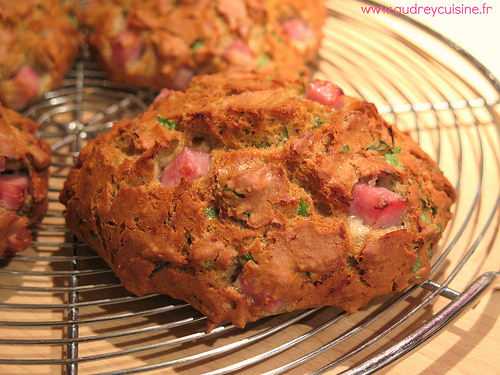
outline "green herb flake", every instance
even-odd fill
[[[271,33],[274,38],[280,43],[284,43],[284,40],[277,32],[273,31]]]
[[[421,213],[420,217],[420,221],[426,224],[430,224],[431,223],[431,219],[428,214],[427,212],[422,212],[424,213]]]
[[[218,216],[217,210],[213,207],[208,207],[204,209],[204,212],[207,218],[211,220],[216,219]]]
[[[371,145],[367,147],[368,150],[375,151],[384,154],[385,161],[398,168],[402,166],[401,165],[398,158],[398,154],[401,152],[401,148],[398,146],[392,147],[383,140],[379,140],[378,142]]]
[[[433,257],[434,253],[434,249],[431,247],[429,247],[427,251],[427,255],[430,260]]]
[[[413,273],[417,273],[422,267],[422,263],[420,257],[417,256],[417,258],[414,265],[413,265],[411,270]]]
[[[310,214],[309,210],[310,210],[308,203],[303,199],[300,199],[297,211],[297,214],[304,217],[308,217]]]
[[[313,119],[313,128],[318,128],[322,126],[322,125],[327,121],[322,118],[318,116],[315,116]]]
[[[212,260],[207,260],[202,262],[202,268],[204,268],[206,270],[210,270],[215,268],[215,262]]]
[[[391,147],[384,141],[383,140],[379,140],[378,142],[371,145],[367,147],[368,150],[375,151],[383,153],[389,152],[391,151]]]
[[[68,14],[69,21],[70,21],[73,26],[78,27],[78,21],[77,17],[73,14]]]
[[[288,129],[286,126],[282,131],[280,137],[282,141],[285,141],[289,139],[289,134]]]
[[[175,130],[177,126],[177,123],[173,120],[158,115],[157,117],[157,121],[163,126],[171,130]]]
[[[243,214],[247,219],[250,218],[251,214],[251,213],[250,211],[247,211],[243,212]]]
[[[396,167],[401,167],[401,165],[396,154],[390,153],[385,153],[384,156],[385,160],[390,164]]]
[[[271,147],[271,143],[267,141],[263,140],[264,141],[261,141],[255,145],[256,147],[261,149],[263,148],[267,148]]]
[[[264,53],[265,54],[260,55],[258,59],[257,60],[257,69],[261,69],[265,67],[271,62],[271,58],[268,54]]]
[[[343,153],[349,153],[350,151],[351,150],[349,145],[344,144],[340,149],[340,152]]]
[[[197,39],[192,43],[190,47],[192,52],[195,52],[202,48],[204,45],[204,41],[201,39]]]
[[[239,261],[241,265],[243,265],[250,261],[256,262],[251,253],[245,253],[239,257]]]

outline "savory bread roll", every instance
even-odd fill
[[[66,218],[69,228],[107,261],[127,289],[139,295],[156,292],[186,301],[207,316],[212,327],[223,322],[231,322],[240,327],[265,316],[324,305],[333,305],[349,311],[356,310],[377,296],[402,290],[428,276],[432,254],[451,215],[450,208],[455,199],[455,192],[434,161],[408,136],[384,121],[373,105],[344,95],[341,89],[329,82],[316,80],[308,85],[284,78],[248,73],[228,73],[195,78],[185,93],[165,90],[145,113],[133,119],[124,119],[84,147],[62,191],[61,200],[67,207]]]

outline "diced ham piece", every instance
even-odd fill
[[[0,175],[0,206],[1,206],[9,210],[17,210],[23,206],[26,192],[28,187],[28,177],[23,175]]]
[[[156,97],[153,102],[153,104],[156,104],[165,99],[172,93],[172,90],[168,89],[162,89],[158,95]]]
[[[304,42],[314,39],[314,33],[307,25],[303,20],[296,18],[285,21],[282,25],[283,30],[288,37],[293,40],[297,41]]]
[[[243,294],[251,297],[256,305],[263,308],[270,313],[278,313],[283,307],[283,301],[277,299],[269,292],[262,290],[255,285],[255,279],[250,277],[240,277],[238,280],[240,285],[240,289]]]
[[[230,62],[239,65],[251,65],[255,63],[253,54],[250,48],[245,42],[240,39],[237,39],[231,43],[226,49],[224,53],[224,58]]]
[[[31,244],[32,240],[31,232],[28,227],[29,221],[27,217],[21,217],[11,210],[6,212],[2,213],[2,224],[0,227],[0,256],[10,255],[23,250]]]
[[[25,226],[21,226],[7,238],[7,247],[12,251],[16,252],[21,251],[30,246],[32,242],[32,238],[31,231]]]
[[[126,66],[130,62],[137,60],[140,56],[142,51],[143,46],[141,38],[138,34],[128,30],[122,32],[111,42],[112,56],[112,61],[121,66]]]
[[[203,152],[195,151],[185,147],[165,168],[160,179],[163,186],[172,187],[179,185],[182,180],[190,182],[197,178],[207,174],[210,167],[210,154]]]
[[[343,90],[329,81],[321,80],[313,80],[309,85],[306,91],[306,98],[334,108],[339,109],[342,107],[343,101],[342,99],[344,95]]]
[[[361,218],[366,225],[371,225],[377,228],[384,228],[399,225],[406,210],[407,206],[406,200],[400,195],[382,187],[377,187],[366,184],[358,183],[353,190],[353,198],[350,207],[350,213],[355,216]]]
[[[192,70],[188,68],[181,68],[179,69],[178,69],[174,76],[172,80],[172,86],[173,88],[178,90],[182,90],[186,89],[190,82],[194,74]]]
[[[22,98],[19,98],[19,107],[25,106],[24,105],[33,98],[38,95],[40,86],[40,77],[32,68],[28,66],[23,66],[17,73],[14,79],[17,85],[20,89],[22,93]]]

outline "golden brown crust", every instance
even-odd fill
[[[431,253],[450,217],[450,208],[455,198],[454,190],[433,161],[409,137],[383,121],[372,104],[345,97],[342,109],[334,110],[304,97],[304,86],[299,82],[241,73],[197,77],[186,92],[172,92],[165,98],[154,103],[148,111],[133,120],[123,120],[84,148],[63,189],[60,200],[67,206],[66,221],[79,238],[90,244],[108,262],[127,288],[137,294],[159,292],[187,301],[207,316],[212,325],[230,321],[239,326],[271,314],[324,305],[334,305],[350,311],[358,309],[374,297],[403,289],[428,275]],[[350,212],[354,187],[360,184],[383,186],[404,199],[407,208],[399,223],[390,227],[381,228],[364,224]],[[204,176],[169,189],[159,182],[162,171],[186,147],[211,153],[210,171]]]
[[[192,75],[218,72],[230,69],[253,69],[271,71],[287,71],[294,74],[306,73],[305,63],[312,62],[318,50],[322,35],[321,29],[325,19],[325,9],[322,1],[286,0],[207,0],[201,1],[135,0],[114,0],[110,1],[90,1],[83,13],[82,22],[90,28],[90,44],[96,49],[105,68],[113,80],[133,85],[157,88],[184,88]]]
[[[0,0],[0,101],[5,105],[15,109],[20,109],[44,93],[60,85],[65,74],[69,70],[78,51],[81,40],[76,23],[74,1],[44,0],[26,0],[20,1]]]
[[[0,161],[2,165],[0,175],[21,173],[28,175],[28,191],[23,205],[16,211],[7,209],[0,204],[0,255],[9,254],[22,250],[25,245],[15,244],[9,245],[9,236],[14,235],[18,232],[23,231],[23,243],[28,244],[32,236],[27,232],[26,225],[35,224],[41,221],[47,209],[48,202],[47,198],[48,184],[48,170],[50,163],[50,146],[35,136],[38,125],[29,119],[0,105]]]

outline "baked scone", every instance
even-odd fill
[[[188,302],[208,317],[211,327],[227,320],[240,327],[265,316],[322,305],[334,305],[349,311],[356,310],[377,296],[401,290],[428,277],[432,253],[449,219],[456,192],[433,161],[411,138],[382,120],[374,105],[344,95],[341,89],[329,82],[316,80],[305,87],[301,82],[245,73],[197,77],[186,92],[165,91],[145,113],[134,119],[123,120],[84,147],[62,191],[61,200],[67,207],[66,218],[69,228],[107,261],[127,289],[137,294],[159,292]]]
[[[99,1],[89,1],[83,13],[82,22],[90,28],[90,44],[97,50],[105,68],[113,80],[131,85],[160,89],[166,87],[183,90],[195,74],[221,72],[232,68],[242,70],[275,70],[306,73],[304,64],[313,60],[318,50],[322,35],[321,30],[326,13],[322,0],[210,0],[199,1],[183,0],[179,1],[163,0],[121,0]]]
[[[48,169],[50,162],[50,147],[44,142],[36,138],[34,133],[37,129],[37,124],[15,112],[0,105],[0,256],[11,255],[24,249],[31,244],[32,236],[28,225],[40,222],[47,209]]]
[[[44,93],[60,85],[65,74],[69,69],[78,51],[81,39],[76,24],[76,18],[71,11],[73,1],[45,0],[0,0],[0,101],[5,105],[15,109],[20,109]]]

